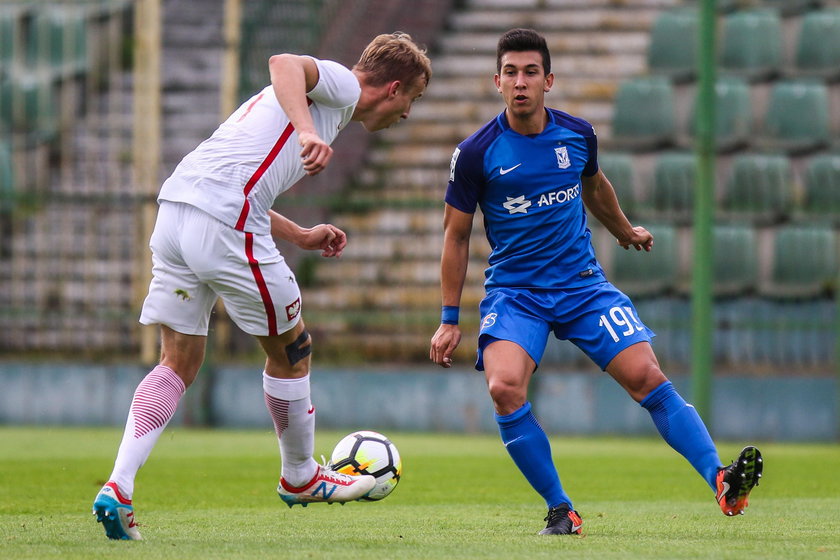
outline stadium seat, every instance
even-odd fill
[[[751,81],[765,80],[774,77],[780,69],[782,60],[782,26],[778,11],[767,9],[753,9],[733,12],[725,16],[721,33],[720,67],[723,74],[735,74]]]
[[[57,78],[67,77],[88,71],[87,32],[87,22],[84,9],[70,5],[62,6],[41,6],[36,13],[27,46],[30,60],[34,65],[42,64],[48,66]]]
[[[51,83],[34,75],[25,74],[14,79],[0,79],[0,131],[15,131],[27,134],[31,140],[50,140],[56,132],[56,109]]]
[[[814,11],[807,13],[803,16],[797,39],[795,54],[794,71],[796,75],[814,76],[829,81],[840,79],[840,8],[835,9]]]
[[[657,76],[633,78],[622,82],[619,86],[614,106],[613,131],[613,140],[616,145],[629,150],[650,150],[671,144],[675,141],[676,125],[673,87],[667,78]]]
[[[811,220],[829,221],[840,225],[840,153],[828,153],[815,156],[809,161],[805,169],[804,184],[803,218]]]
[[[627,216],[632,216],[636,209],[637,200],[632,156],[624,153],[612,153],[606,152],[598,155],[599,166],[611,183],[616,193],[619,203]]]
[[[804,299],[824,296],[832,291],[838,275],[838,260],[836,234],[830,225],[787,225],[776,230],[773,243],[773,258],[770,280],[762,288],[762,294],[768,297],[786,299]]]
[[[715,86],[716,105],[715,122],[715,145],[718,151],[723,152],[730,151],[744,147],[750,141],[752,133],[752,114],[750,94],[750,87],[744,79],[737,77],[731,76],[718,79]],[[695,118],[697,110],[697,99],[695,96],[692,115],[688,128],[691,132],[692,136],[696,136],[696,125]]]
[[[5,76],[14,60],[15,49],[15,45],[17,38],[17,16],[16,11],[10,10],[5,5],[0,8],[0,80]]]
[[[8,142],[0,140],[0,214],[9,214],[14,210],[16,200],[14,178],[12,155],[10,146]]]
[[[740,295],[756,289],[758,281],[758,249],[755,231],[751,226],[719,224],[713,228],[713,290],[715,295],[719,297],[726,297]]]
[[[650,252],[638,251],[632,248],[625,250],[617,246],[613,249],[612,262],[612,274],[615,285],[630,296],[637,297],[655,296],[668,293],[676,288],[678,268],[678,254],[676,230],[671,224],[663,224],[644,225],[654,236],[655,249]]]
[[[769,103],[764,118],[764,133],[758,138],[757,143],[765,148],[795,153],[818,149],[828,144],[831,138],[830,128],[829,99],[827,86],[819,80],[784,80],[774,83],[771,90]]]
[[[681,82],[694,80],[696,72],[697,29],[698,23],[697,10],[693,8],[679,8],[674,10],[664,11],[657,17],[652,28],[648,53],[648,65],[652,73],[666,76],[675,82]]]
[[[657,219],[679,224],[691,223],[694,204],[696,173],[696,156],[689,152],[664,152],[658,156],[654,166],[653,182],[650,193],[649,206]]]
[[[777,222],[787,217],[792,208],[794,196],[794,179],[789,158],[783,155],[769,154],[744,153],[734,156],[721,202],[724,217],[729,219],[748,220],[756,224],[768,224]]]

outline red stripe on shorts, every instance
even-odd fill
[[[289,123],[269,153],[251,177],[250,177],[243,190],[245,200],[238,220],[235,229],[243,232],[250,209],[250,204],[247,197],[256,184],[262,177],[267,169],[273,162],[294,130],[293,124]]]
[[[273,336],[277,335],[277,320],[272,299],[258,262],[254,257],[253,250],[253,233],[245,232],[245,248],[246,256],[254,278],[260,293],[267,317],[268,335]]]

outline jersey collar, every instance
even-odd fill
[[[498,124],[503,131],[512,130],[510,126],[509,122],[506,116],[506,110],[502,110],[500,114],[495,118]],[[546,128],[551,124],[557,124],[555,121],[553,112],[546,107],[543,108],[547,114],[547,121]],[[528,135],[528,137],[534,137],[540,135],[538,134],[534,135]]]

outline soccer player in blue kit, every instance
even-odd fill
[[[458,146],[453,155],[445,199],[444,240],[441,263],[442,319],[431,342],[430,359],[443,367],[451,367],[453,352],[460,342],[459,306],[467,268],[474,211],[480,205],[491,250],[485,283],[486,295],[480,305],[481,322],[476,369],[484,371],[503,443],[520,471],[548,505],[547,525],[539,534],[581,534],[582,520],[562,486],[552,458],[549,440],[533,413],[527,398],[528,384],[543,355],[549,333],[574,343],[648,411],[664,440],[687,459],[710,486],[724,515],[742,514],[762,472],[762,457],[754,446],[745,447],[732,465],[722,466],[715,446],[697,411],[680,396],[660,368],[650,343],[654,333],[641,322],[630,299],[607,280],[593,250],[585,208],[608,229],[622,248],[651,251],[654,237],[644,228],[632,225],[621,210],[612,186],[598,166],[596,134],[590,123],[544,105],[545,95],[554,83],[546,40],[532,29],[511,29],[498,41],[495,84],[505,103],[505,110]]]

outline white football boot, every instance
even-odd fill
[[[375,486],[376,480],[373,476],[367,475],[353,476],[337,472],[331,469],[326,465],[318,465],[315,475],[308,483],[301,487],[293,487],[281,477],[277,490],[280,497],[290,508],[297,503],[305,507],[310,503],[318,502],[335,503],[342,503],[358,500],[366,496]]]

